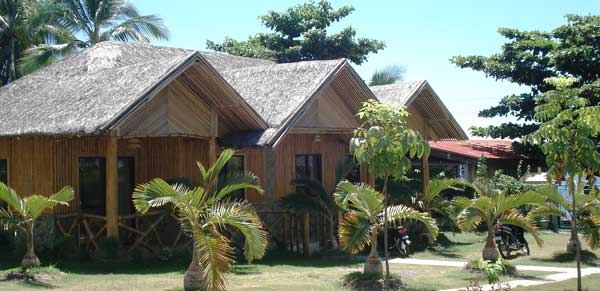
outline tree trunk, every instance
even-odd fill
[[[28,221],[25,225],[26,236],[27,242],[27,249],[24,257],[21,262],[21,267],[24,268],[38,267],[41,265],[39,259],[35,253],[34,242],[34,221]]]
[[[338,249],[339,246],[336,238],[334,228],[335,228],[334,221],[334,217],[332,213],[328,218],[329,218],[329,238],[331,245],[331,249]]]
[[[377,251],[377,237],[378,236],[374,235],[371,240],[371,250],[369,255],[365,263],[363,273],[368,274],[383,274],[383,268],[382,263]]]
[[[575,177],[569,177],[568,188],[572,198],[571,236],[568,242],[567,251],[574,251],[576,255],[577,275],[577,290],[580,291],[582,290],[581,263],[581,244],[578,236],[577,229],[577,218],[576,193],[575,188],[574,181]],[[578,178],[577,190],[581,185],[581,178]]]
[[[486,242],[482,252],[482,256],[484,260],[495,262],[499,259],[499,254],[493,240],[493,227],[490,227],[486,240]]]
[[[192,261],[189,266],[185,273],[184,278],[184,291],[194,291],[203,289],[203,272],[198,259],[196,247],[194,245],[193,252]]]
[[[387,209],[388,205],[388,194],[387,192],[388,176],[385,176],[383,185],[384,203],[384,246],[385,269],[384,284],[384,290],[389,290],[389,261],[388,238],[388,213]]]

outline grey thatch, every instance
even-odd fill
[[[219,71],[223,71],[237,69],[247,67],[258,66],[271,65],[276,64],[275,62],[268,60],[252,58],[230,55],[222,53],[212,52],[199,52],[213,67]]]
[[[0,95],[0,135],[53,134],[95,134],[104,126],[134,103],[163,78],[191,58],[198,54],[194,51],[125,43],[103,42],[67,57],[1,88]]]
[[[416,80],[414,81],[399,81],[395,83],[387,85],[370,86],[371,91],[376,95],[379,100],[384,103],[391,103],[404,106],[408,105],[410,99],[415,97],[419,90],[426,82],[425,80]]]

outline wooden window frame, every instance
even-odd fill
[[[297,179],[296,163],[296,159],[300,156],[318,156],[320,161],[320,176],[318,180],[322,183],[324,182],[323,179],[323,155],[322,153],[318,153],[304,154],[300,153],[302,154],[296,154],[294,155],[293,166],[293,180]],[[297,191],[298,187],[303,187],[301,186],[295,186],[294,191]]]
[[[0,160],[5,160],[6,162],[6,185],[10,187],[10,172],[11,174],[10,165],[10,160],[9,158],[1,157],[0,156]]]

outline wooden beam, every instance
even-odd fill
[[[118,219],[118,173],[117,169],[118,165],[117,140],[117,136],[108,136],[106,140],[106,149],[105,153],[106,169],[106,218],[107,236],[110,237],[118,238],[119,234]]]
[[[429,162],[428,157],[423,156],[421,159],[422,177],[422,189],[423,193],[426,193],[428,189],[429,185],[430,175],[429,166]]]

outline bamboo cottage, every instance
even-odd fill
[[[295,190],[290,183],[294,177],[312,176],[319,179],[330,189],[335,185],[335,162],[348,156],[348,141],[358,124],[355,114],[364,100],[373,99],[405,105],[412,114],[408,124],[429,139],[467,139],[465,134],[428,84],[424,81],[369,88],[345,60],[315,61],[279,64],[270,61],[172,48],[116,42],[102,42],[28,75],[0,89],[0,178],[19,193],[49,193],[68,185],[74,186],[76,196],[69,207],[57,207],[53,212],[59,233],[77,236],[80,243],[97,249],[97,239],[107,236],[118,237],[132,248],[176,245],[184,241],[180,229],[164,227],[172,217],[167,211],[152,212],[144,216],[135,213],[130,199],[133,187],[158,176],[173,181],[193,181],[199,177],[195,162],[213,163],[222,148],[233,147],[239,151],[229,166],[254,172],[260,177],[266,194],[261,196],[251,191],[240,193],[257,206],[275,239],[287,243],[297,238],[299,220],[277,207],[278,199]],[[352,179],[367,181],[369,176],[362,168]],[[311,224],[316,225],[315,239],[319,237],[320,221],[314,217]],[[426,175],[427,161],[422,163]]]

